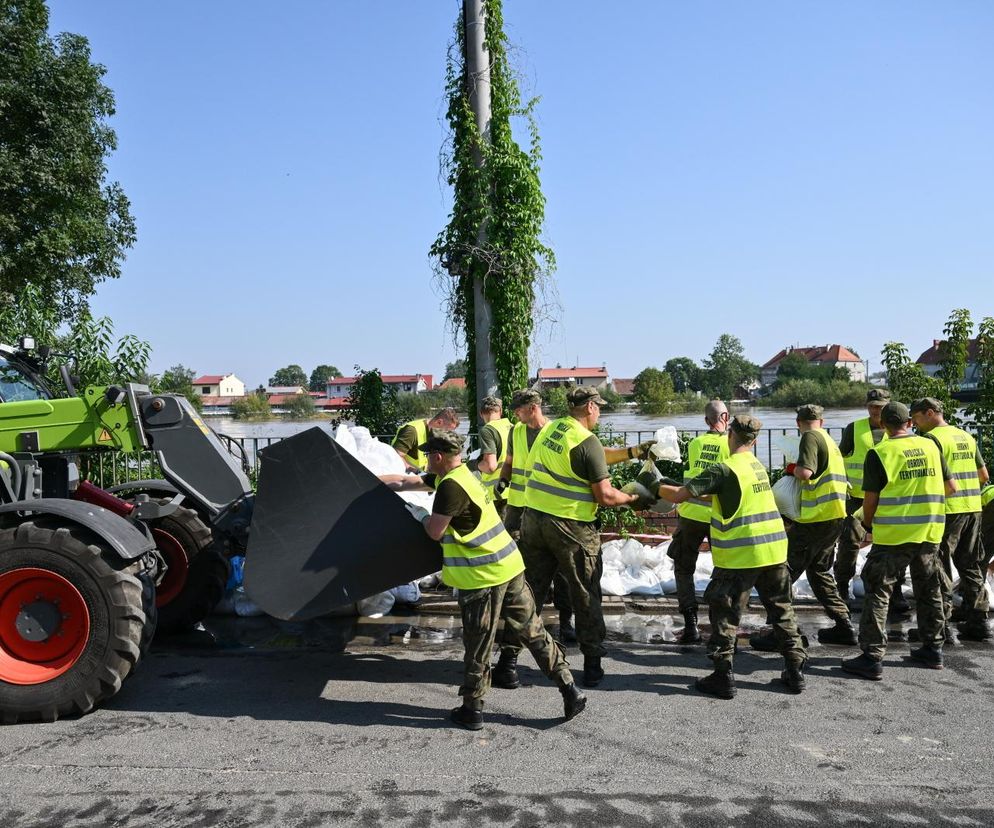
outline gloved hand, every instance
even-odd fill
[[[667,485],[677,487],[683,486],[683,483],[666,476],[664,476],[658,480],[657,485]]]
[[[656,444],[656,440],[651,440],[645,441],[631,448],[633,458],[638,459],[643,459],[648,458],[651,447]]]
[[[640,472],[635,479],[639,484],[649,491],[654,494],[658,491],[659,479],[658,474],[648,470]]]
[[[425,508],[409,502],[405,502],[405,507],[413,517],[421,523],[424,524],[430,516],[430,512]]]
[[[494,489],[495,493],[498,497],[502,496],[507,489],[510,485],[510,481],[502,478],[499,478],[495,484]]]
[[[632,509],[636,511],[642,511],[651,507],[658,499],[654,493],[638,482],[633,481],[624,485],[621,491],[627,494],[637,495],[637,499],[633,503],[629,504]]]
[[[796,463],[789,463],[784,470],[784,474],[788,476],[793,476],[796,468]]]

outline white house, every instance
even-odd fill
[[[245,395],[245,384],[233,374],[226,375],[205,375],[193,380],[192,384],[195,393],[201,396],[224,397],[240,397]]]
[[[789,354],[799,354],[809,363],[815,365],[829,365],[848,369],[851,380],[855,382],[866,382],[866,365],[860,357],[846,347],[836,344],[822,346],[788,347],[781,350],[761,367],[761,381],[763,386],[769,386],[776,381],[780,364]]]
[[[421,393],[433,389],[433,374],[418,374],[410,375],[381,375],[381,379],[384,385],[394,387],[400,392],[415,393]],[[352,385],[357,381],[357,377],[334,377],[328,379],[326,389],[327,398],[347,397],[350,393]]]
[[[539,368],[536,382],[532,385],[533,390],[541,391],[552,387],[572,385],[594,387],[600,390],[606,390],[609,383],[609,377],[606,366],[596,367],[580,367],[564,368],[558,366],[554,368]]]

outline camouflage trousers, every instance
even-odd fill
[[[683,612],[696,609],[698,605],[694,580],[701,543],[709,536],[710,524],[678,516],[677,526],[666,554],[673,560],[679,610]]]
[[[807,657],[798,629],[791,599],[791,582],[786,563],[771,566],[749,569],[728,569],[715,567],[704,597],[708,604],[712,632],[707,649],[716,666],[725,665],[730,669],[733,661],[736,639],[743,606],[755,586],[769,619],[781,653],[788,664],[803,665]]]
[[[959,587],[965,621],[984,621],[986,613],[982,600],[986,600],[985,582],[984,551],[980,536],[981,512],[946,514],[943,538],[939,548],[939,554],[942,567],[942,592],[945,621],[949,621],[952,611],[953,584],[951,566],[955,566],[960,578]]]
[[[982,563],[984,573],[988,571],[994,558],[994,501],[992,501],[983,509],[981,527],[982,551]],[[987,613],[990,609],[986,590],[982,590],[981,595],[981,600],[978,608]]]
[[[834,566],[834,574],[837,586],[837,590],[843,601],[847,600],[851,581],[855,578],[859,548],[866,534],[859,521],[853,517],[853,513],[863,506],[863,498],[848,497],[846,504],[846,515],[840,528]]]
[[[850,613],[847,605],[840,595],[832,570],[832,565],[835,554],[836,542],[843,525],[844,517],[832,520],[806,523],[794,522],[788,532],[787,564],[792,584],[806,573],[814,595],[823,606],[829,618],[835,621],[848,620]]]
[[[939,556],[939,543],[909,543],[891,546],[873,545],[861,573],[865,591],[865,596],[858,638],[861,649],[873,660],[882,660],[886,652],[887,636],[887,612],[892,592],[906,568],[910,570],[916,605],[917,620],[920,639],[923,643],[935,648],[941,648],[944,641],[944,612],[942,596],[942,572]]]
[[[560,687],[570,684],[573,680],[562,649],[549,635],[537,614],[532,592],[522,572],[504,584],[475,590],[460,590],[458,599],[461,612],[465,652],[464,659],[464,679],[458,693],[468,702],[482,699],[490,687],[490,675],[493,649],[500,620],[532,654],[540,670]]]
[[[562,572],[557,570],[553,580],[552,589],[552,600],[553,604],[560,614],[572,614],[572,605],[566,580]],[[520,530],[521,524],[521,518],[525,507],[507,505],[502,520],[506,528],[521,548]],[[547,596],[542,596],[537,608],[540,615]]]
[[[562,574],[567,585],[574,613],[577,641],[584,656],[603,656],[606,652],[603,646],[606,630],[602,609],[601,578],[603,566],[600,550],[600,537],[596,524],[561,518],[526,508],[522,517],[520,549],[526,566],[526,577],[540,607],[547,595],[557,570]],[[509,637],[505,635],[506,649],[517,649]]]

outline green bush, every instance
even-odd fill
[[[814,403],[827,407],[859,407],[864,404],[869,384],[837,379],[824,383],[811,379],[798,379],[785,382],[763,401],[771,407],[791,408],[810,403]]]
[[[271,415],[271,409],[266,396],[254,393],[235,399],[231,404],[231,413],[233,418],[237,420],[254,419],[268,419]]]

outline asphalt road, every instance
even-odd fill
[[[992,742],[994,731],[994,646],[967,645],[947,653],[947,668],[939,673],[910,665],[907,644],[892,645],[882,683],[846,677],[838,668],[839,648],[813,647],[807,692],[791,696],[777,686],[778,656],[740,651],[736,664],[740,694],[730,703],[709,699],[692,690],[693,680],[708,671],[704,651],[616,640],[602,687],[588,691],[588,710],[570,723],[561,723],[561,698],[524,656],[523,689],[490,692],[485,729],[472,734],[447,723],[461,669],[461,652],[449,619],[433,630],[368,629],[339,625],[256,628],[253,649],[230,637],[212,652],[188,641],[164,642],[107,706],[79,720],[0,729],[0,827],[51,826],[289,826],[481,826],[830,825],[994,825]]]

